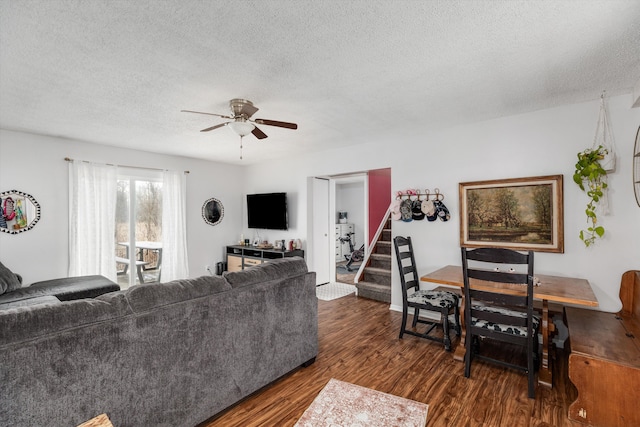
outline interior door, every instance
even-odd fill
[[[316,273],[316,285],[329,283],[330,279],[330,265],[329,228],[329,179],[313,178],[313,185],[312,231],[313,241],[312,245],[313,251],[313,268]]]

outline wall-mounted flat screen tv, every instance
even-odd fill
[[[248,228],[260,229],[283,230],[288,230],[287,197],[286,193],[266,193],[262,194],[247,194]]]

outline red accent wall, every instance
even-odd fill
[[[369,234],[370,244],[374,237],[379,225],[387,211],[391,201],[391,168],[372,170],[368,171],[368,202],[369,224]]]

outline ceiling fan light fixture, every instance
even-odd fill
[[[255,127],[252,123],[244,121],[234,121],[227,124],[233,131],[241,137],[243,137],[249,134],[253,131]]]

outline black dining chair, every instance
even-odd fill
[[[449,331],[449,315],[453,313],[456,333],[459,337],[461,332],[460,323],[460,317],[458,304],[459,300],[458,295],[452,292],[431,290],[421,290],[412,246],[411,237],[396,236],[394,240],[395,251],[402,285],[403,307],[403,316],[399,338],[403,338],[404,333],[444,343],[445,351],[451,351],[451,341]],[[414,309],[412,327],[416,329],[417,323],[429,325],[423,334],[406,328],[409,307]],[[440,313],[440,322],[419,318],[420,310],[426,310]],[[430,333],[440,324],[443,329],[443,339]]]
[[[462,248],[462,258],[464,289],[464,315],[466,336],[465,377],[470,377],[471,363],[476,358],[526,372],[528,376],[528,397],[535,398],[535,366],[537,362],[539,318],[534,314],[533,303],[533,282],[534,261],[533,250],[525,253],[503,248],[482,248],[472,249]],[[481,337],[519,345],[526,348],[527,362],[525,367],[500,358],[500,354],[492,353],[495,357],[481,354],[479,346]],[[475,289],[470,286],[471,279],[508,284],[522,287],[520,292],[512,286],[505,286],[505,290],[509,289],[510,293]]]

